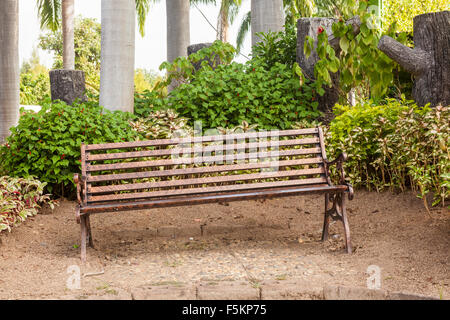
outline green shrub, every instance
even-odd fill
[[[38,113],[21,109],[21,115],[18,126],[11,128],[11,134],[4,145],[0,147],[0,156],[2,173],[11,176],[19,177],[36,176],[43,182],[47,183],[47,189],[54,194],[63,194],[66,187],[66,191],[74,190],[73,173],[80,172],[80,147],[82,142],[87,144],[111,142],[117,142],[135,140],[139,133],[132,131],[128,120],[135,119],[133,115],[119,111],[113,112],[106,110],[94,103],[82,103],[69,106],[64,103],[53,103],[46,101]]]
[[[150,113],[144,118],[139,118],[131,123],[132,129],[141,134],[144,138],[149,140],[154,139],[167,139],[174,138],[177,133],[184,135],[193,135],[193,129],[187,125],[188,120],[179,116],[176,112],[170,109],[166,109],[164,110],[158,110]]]
[[[261,40],[252,48],[252,54],[253,58],[257,58],[263,61],[269,68],[273,67],[277,62],[292,67],[296,63],[297,51],[297,31],[295,26],[290,24],[286,24],[284,30],[279,32],[257,33]]]
[[[190,83],[180,85],[176,90],[172,91],[169,100],[169,105],[181,115],[196,121],[202,121],[204,128],[211,128],[233,126],[239,125],[244,121],[251,123],[258,124],[261,129],[269,129],[273,128],[284,129],[290,128],[297,121],[303,119],[315,119],[321,114],[317,109],[318,103],[313,101],[313,91],[308,85],[300,86],[299,81],[293,75],[292,69],[283,64],[277,63],[267,71],[267,65],[255,61],[251,63],[243,64],[234,63],[227,65],[220,65],[214,70],[202,69]]]
[[[11,227],[16,226],[27,219],[27,217],[36,215],[41,205],[47,203],[53,208],[56,202],[50,199],[49,195],[44,194],[44,188],[46,184],[39,181],[31,177],[26,179],[22,178],[15,178],[4,176],[0,178],[0,232],[4,230],[11,231]]]
[[[135,92],[134,97],[134,114],[140,118],[146,118],[150,116],[151,112],[158,110],[165,109],[167,108],[167,99],[158,92],[154,91],[145,90],[144,92],[138,93]]]
[[[148,92],[137,97],[135,110],[138,115],[145,116],[152,110],[170,108],[189,119],[189,123],[192,127],[194,121],[201,121],[204,129],[212,128],[238,126],[244,121],[257,125],[262,129],[290,129],[294,123],[303,119],[316,119],[320,114],[314,91],[308,83],[301,85],[293,67],[274,61],[272,66],[268,65],[263,57],[256,57],[244,64],[231,62],[235,52],[232,46],[216,41],[212,47],[202,49],[195,54],[188,57],[180,57],[171,64],[167,63],[162,64],[160,68],[165,69],[169,74],[166,84],[176,81],[180,84],[176,89],[172,91],[167,99],[161,98],[160,94]],[[202,67],[195,72],[194,64],[201,62]],[[222,64],[216,64],[220,60]]]
[[[450,117],[450,107],[437,107],[433,109],[428,107],[420,108],[410,101],[398,101],[390,99],[386,105],[361,104],[354,107],[336,105],[335,110],[337,117],[330,123],[330,127],[327,133],[327,147],[331,158],[344,150],[350,158],[346,164],[346,171],[352,183],[356,186],[363,186],[380,190],[384,188],[399,189],[403,191],[408,187],[419,192],[419,197],[424,198],[425,207],[429,208],[425,197],[430,191],[434,193],[433,206],[441,202],[450,196],[449,186],[450,158],[448,147],[449,143],[450,129],[448,121]]]

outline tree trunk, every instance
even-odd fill
[[[304,53],[304,44],[307,36],[312,37],[315,41],[315,46],[317,46],[317,38],[319,27],[321,27],[325,29],[328,35],[330,45],[335,49],[337,57],[339,56],[340,50],[338,37],[334,37],[332,30],[333,23],[337,22],[337,19],[329,18],[300,18],[297,22],[297,61],[305,76],[310,79],[315,79],[314,70],[315,66],[319,59],[319,58],[315,49],[307,59]],[[318,109],[326,113],[331,113],[333,107],[339,99],[339,72],[331,74],[332,83],[332,87],[324,86],[325,93],[321,96],[317,94],[316,98],[319,104]],[[352,25],[354,35],[359,34],[361,22],[359,17],[355,16],[346,22],[347,25]]]
[[[307,59],[304,53],[304,45],[306,37],[310,36],[316,41],[315,46],[317,45],[317,36],[319,27],[323,27],[326,31],[328,35],[332,35],[332,24],[338,20],[330,18],[300,18],[297,23],[297,61],[305,76],[310,79],[315,79],[314,72],[314,68],[319,59],[317,54],[314,50]],[[327,86],[324,87],[325,93],[323,96],[317,95],[316,98],[319,104],[318,109],[326,113],[331,112],[332,108],[339,99],[339,72],[331,75],[333,85],[331,88]]]
[[[228,2],[233,0],[222,0],[218,18],[217,29],[217,33],[216,37],[218,41],[219,40],[223,42],[228,42],[229,16],[230,2]]]
[[[18,46],[19,34],[19,7],[18,0],[2,0],[0,3],[0,143],[3,143],[5,139],[10,133],[9,128],[16,125],[19,117],[20,89],[19,84],[20,80],[19,75],[19,50]]]
[[[450,11],[441,11],[443,12],[429,13],[419,15],[414,18],[414,49],[405,46],[393,39],[387,36],[383,36],[379,42],[378,48],[395,61],[399,63],[403,68],[414,75],[413,96],[416,102],[419,106],[423,106],[428,103],[434,106],[441,104],[445,106],[450,105]]]
[[[167,22],[167,60],[170,62],[181,56],[186,56],[188,47],[190,43],[190,21],[189,17],[190,11],[189,0],[166,0]]]
[[[81,101],[86,101],[85,92],[85,79],[84,72],[79,70],[67,70],[54,70],[50,71],[51,95],[52,100],[60,100],[65,102],[71,106],[76,99],[78,99]]]
[[[266,33],[270,31],[275,32],[282,31],[284,24],[284,19],[283,0],[251,0],[251,22],[252,42],[252,46],[256,45],[260,40],[256,33],[262,32]]]
[[[195,44],[188,46],[187,52],[188,56],[195,53],[204,48],[210,47],[213,43],[198,43],[200,44]],[[214,70],[217,65],[221,64],[221,60],[217,55],[214,60],[216,61],[212,61],[209,59],[205,59],[200,61],[193,64],[196,71],[198,71],[201,67],[202,62],[207,60],[209,64]]]
[[[172,62],[177,58],[181,56],[186,56],[188,47],[190,43],[190,21],[189,17],[190,13],[190,4],[189,0],[166,0],[167,33],[167,61]],[[168,90],[170,93],[178,84],[174,82],[169,85]]]
[[[111,111],[118,110],[134,113],[134,74],[135,52],[135,0],[102,0],[101,5],[101,23],[102,27],[101,36],[101,61],[100,84],[100,104]]]
[[[62,0],[62,22],[63,44],[63,68],[67,70],[75,70],[75,61],[74,38],[74,0]]]

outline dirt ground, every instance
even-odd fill
[[[366,287],[369,266],[375,265],[381,268],[381,286],[383,290],[403,291],[450,299],[450,211],[446,208],[433,209],[431,220],[425,211],[421,200],[411,193],[397,194],[356,191],[354,200],[347,203],[354,252],[351,256],[344,252],[342,224],[338,222],[331,225],[330,240],[324,243],[320,241],[323,218],[323,196],[312,195],[257,201],[239,202],[93,215],[91,219],[95,249],[88,248],[88,265],[81,266],[81,289],[75,290],[78,297],[125,292],[151,285],[230,281],[255,283],[268,280],[289,281],[305,281],[313,286],[324,284]],[[80,265],[80,231],[74,215],[75,202],[63,200],[55,210],[43,209],[40,214],[17,227],[10,233],[1,233],[0,238],[0,299],[58,299],[74,293],[66,287],[69,266]]]

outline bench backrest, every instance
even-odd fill
[[[81,145],[82,180],[85,184],[83,203],[102,203],[112,201],[190,196],[194,195],[299,186],[325,185],[329,181],[324,168],[323,161],[326,157],[323,136],[321,127],[307,129],[260,132],[251,132],[223,135],[115,143],[88,145]]]

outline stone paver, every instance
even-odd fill
[[[197,299],[200,300],[260,300],[260,289],[255,285],[252,286],[251,284],[244,282],[219,282],[215,283],[200,284],[197,288]]]
[[[309,282],[303,281],[282,280],[278,281],[269,280],[267,281],[263,281],[261,285],[261,299],[264,300],[318,300],[323,299],[323,288],[320,286],[314,285]]]
[[[327,300],[387,300],[387,295],[385,291],[381,290],[362,288],[364,287],[355,287],[333,286],[325,286],[323,290],[324,299]]]
[[[196,300],[196,287],[191,285],[176,285],[178,286],[170,285],[160,285],[158,286],[154,286],[144,287],[132,289],[131,296],[133,300]]]

